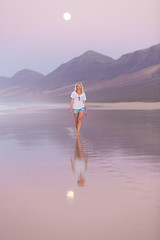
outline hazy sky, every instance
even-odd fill
[[[21,69],[28,68],[44,74],[48,74],[55,69],[61,64],[66,62],[73,58],[78,56],[88,50],[93,50],[116,59],[126,53],[149,47],[160,42],[160,31],[159,27],[160,17],[160,0],[78,0],[0,0],[0,76],[11,76]],[[67,11],[72,14],[71,20],[67,22],[63,20],[63,13]]]

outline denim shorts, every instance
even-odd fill
[[[80,108],[82,109],[72,109],[72,112],[75,114],[77,114],[81,111],[85,112],[85,107]]]

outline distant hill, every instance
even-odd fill
[[[41,85],[45,76],[41,74],[34,71],[28,69],[24,69],[16,73],[13,77],[9,78],[4,77],[0,77],[0,101],[3,102],[8,102],[12,101],[17,102],[31,102],[35,101],[35,99],[34,95],[36,95],[37,91],[39,85]],[[38,91],[38,96],[40,93],[38,89]]]
[[[87,96],[88,102],[110,102],[133,101],[160,101],[160,44],[156,45],[146,49],[133,52],[124,55],[117,60],[115,60],[109,57],[90,50],[79,56],[60,66],[55,70],[46,76],[30,70],[25,69],[17,73],[11,78],[0,77],[0,100],[3,102],[7,101],[54,102],[62,102],[70,101],[70,94],[73,89],[76,82],[80,81],[84,84]]]

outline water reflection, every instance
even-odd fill
[[[0,115],[0,211],[1,215],[0,222],[0,239],[33,240],[74,239],[79,240],[83,238],[95,240],[99,239],[104,240],[130,239],[143,240],[160,240],[159,220],[160,212],[160,194],[159,190],[160,176],[160,150],[159,146],[160,138],[159,124],[160,120],[160,111],[112,111],[90,110],[88,115],[83,124],[81,137],[76,138],[73,128],[73,119],[68,116],[68,110],[53,110],[40,113],[16,115]],[[72,179],[75,173],[76,181]],[[90,163],[87,171],[87,162]]]
[[[74,191],[70,190],[71,191],[68,191],[66,195],[67,195],[68,198],[73,199],[74,197]]]
[[[85,155],[83,150],[82,143],[80,136],[78,136],[77,135],[75,148],[74,161],[71,157],[71,164],[72,170],[76,177],[76,179],[78,186],[84,186],[85,182],[85,176],[87,168],[88,158],[88,154]]]

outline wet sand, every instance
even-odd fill
[[[160,113],[159,109],[143,110],[110,109],[110,111],[88,107],[88,116],[83,118],[83,122],[80,139],[76,140],[73,116],[69,114],[65,105],[61,110],[51,106],[47,108],[37,107],[11,110],[0,116],[0,196],[1,200],[0,211],[0,239],[7,240],[14,239],[19,240],[68,239],[117,240],[142,240],[159,239],[160,235],[159,225],[160,221],[160,192],[159,188],[160,178],[160,130],[159,126],[160,118]]]

